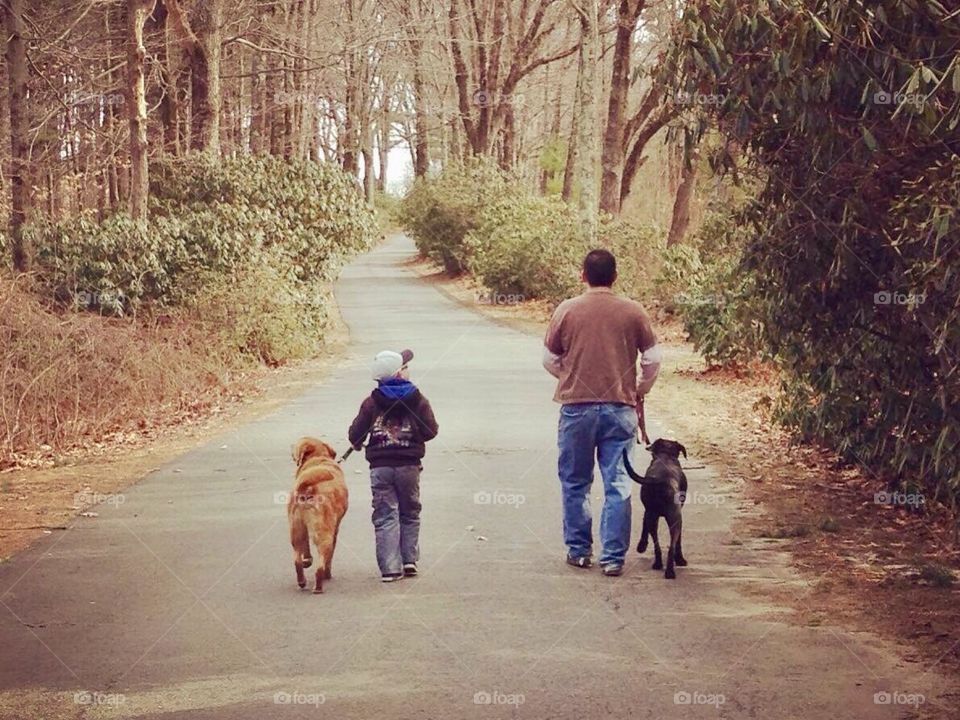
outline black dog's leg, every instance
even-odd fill
[[[686,559],[683,555],[681,543],[682,537],[682,518],[678,518],[677,540],[676,541],[675,559],[676,565],[681,567],[689,565]]]
[[[642,526],[642,532],[641,537],[636,549],[638,553],[644,553],[648,547],[648,540],[650,532],[650,527],[652,518],[652,514],[647,510],[644,511]]]
[[[661,547],[659,543],[658,534],[659,516],[654,516],[654,517],[651,523],[651,533],[653,538],[654,548],[654,561],[651,569],[655,570],[659,570],[663,568]]]
[[[672,522],[668,521],[670,534],[670,540],[667,555],[667,563],[665,573],[665,579],[675,579],[675,558],[682,525],[681,517],[679,515],[674,518]]]

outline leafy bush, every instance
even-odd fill
[[[568,152],[567,141],[561,136],[552,136],[545,141],[539,157],[539,168],[546,177],[546,194],[560,195],[563,187],[563,176]]]
[[[185,300],[185,305],[190,323],[206,330],[211,341],[218,344],[218,352],[225,357],[238,354],[249,356],[271,367],[289,360],[303,359],[314,355],[319,349],[329,318],[329,306],[332,301],[329,289],[318,283],[311,286],[296,282],[288,269],[286,276],[279,262],[266,262],[248,267],[231,276],[208,273],[206,278],[197,278],[198,291]]]
[[[958,510],[960,495],[960,312],[960,246],[957,240],[957,198],[960,191],[960,167],[956,146],[960,112],[960,75],[954,45],[960,30],[960,16],[940,3],[882,2],[866,14],[862,4],[833,0],[787,3],[771,0],[696,0],[685,7],[680,33],[671,50],[679,57],[678,91],[722,87],[722,102],[712,107],[717,125],[765,179],[761,193],[739,220],[750,240],[743,249],[740,273],[749,273],[765,345],[785,372],[778,417],[804,438],[825,442],[849,459],[886,475],[892,485],[914,485]],[[763,62],[743,62],[743,57],[766,58]]]
[[[691,340],[709,363],[744,363],[764,354],[762,311],[757,300],[754,276],[742,268],[742,253],[746,238],[728,209],[720,210],[713,208],[688,245],[676,245],[666,250],[657,284],[661,297],[667,298],[667,309],[678,313]]]
[[[517,295],[527,298],[542,298],[558,300],[576,293],[579,287],[579,265],[587,248],[578,231],[579,226],[575,212],[559,199],[518,194],[489,205],[482,210],[479,223],[465,238],[464,245],[470,258],[470,269],[486,286],[498,293]]]
[[[415,184],[400,206],[403,225],[413,235],[422,254],[442,263],[449,273],[470,272],[496,293],[557,302],[580,292],[580,269],[583,257],[591,247],[583,235],[576,211],[556,197],[536,195],[486,161],[477,160]],[[599,225],[596,246],[609,248],[618,258],[620,289],[637,299],[649,299],[652,295],[651,283],[656,267],[657,229],[627,222],[605,215]]]
[[[149,221],[139,223],[119,214],[99,223],[87,214],[59,224],[41,223],[26,228],[36,249],[36,274],[29,279],[0,277],[0,354],[5,379],[0,394],[0,467],[13,463],[17,454],[43,447],[61,449],[95,441],[114,431],[148,425],[151,417],[171,417],[222,390],[231,374],[260,364],[275,365],[314,354],[323,339],[331,303],[328,286],[343,258],[368,247],[377,235],[373,216],[351,178],[333,166],[257,157],[216,161],[196,155],[153,165]],[[63,310],[94,309],[116,318]]]
[[[603,215],[598,226],[597,246],[611,250],[617,259],[618,273],[617,286],[621,292],[637,300],[647,303],[660,302],[655,282],[660,267],[662,263],[661,254],[665,235],[657,226],[625,221],[611,215]],[[578,276],[582,256],[577,261]]]
[[[438,176],[417,180],[402,202],[399,217],[402,227],[412,235],[421,254],[441,264],[447,272],[455,274],[466,271],[469,266],[469,251],[464,242],[466,235],[479,224],[481,213],[485,207],[518,188],[488,159],[474,157],[463,165],[451,167]]]
[[[373,198],[373,206],[378,227],[381,233],[386,234],[394,231],[399,227],[400,199],[398,196],[387,193],[383,193],[377,192]]]
[[[287,160],[273,156],[244,156],[227,160],[219,160],[201,155],[167,161],[151,169],[151,203],[161,214],[180,215],[184,208],[198,213],[210,207],[236,218],[241,229],[249,235],[243,240],[265,247],[279,246],[290,260],[298,278],[302,280],[316,279],[318,272],[325,280],[335,277],[342,258],[367,249],[377,234],[374,213],[365,203],[354,178],[332,164]]]
[[[200,156],[162,161],[152,168],[151,219],[141,224],[119,214],[99,224],[89,214],[57,224],[43,223],[27,228],[37,253],[37,263],[41,276],[58,299],[72,299],[109,313],[136,310],[144,301],[174,306],[199,289],[194,281],[199,270],[230,275],[267,261],[292,282],[309,284],[334,278],[343,258],[369,247],[377,233],[372,211],[366,206],[352,179],[333,166],[307,162],[291,162],[271,157],[244,157],[220,161]]]

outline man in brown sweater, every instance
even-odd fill
[[[592,523],[589,494],[593,479],[594,457],[599,463],[605,495],[600,525],[601,552],[599,561],[605,575],[620,576],[630,542],[631,522],[631,482],[621,463],[622,450],[634,443],[637,431],[637,405],[655,382],[662,357],[648,316],[638,302],[616,295],[611,288],[617,278],[615,257],[607,250],[593,250],[584,258],[582,278],[589,288],[582,295],[562,302],[555,311],[546,334],[543,362],[545,368],[558,379],[554,400],[561,404],[558,438],[559,456],[558,466],[563,498],[563,525],[568,564],[586,569],[592,565]],[[638,380],[637,369],[638,354],[642,371]]]

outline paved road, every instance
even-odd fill
[[[673,583],[648,569],[649,559],[632,555],[625,577],[613,579],[562,564],[552,381],[539,367],[539,339],[492,323],[442,295],[402,266],[412,253],[410,241],[399,237],[348,266],[336,290],[352,337],[349,356],[327,382],[273,415],[233,430],[151,474],[123,495],[124,503],[101,505],[98,518],[79,518],[70,530],[45,539],[0,568],[0,718],[368,719],[373,718],[828,718],[834,720],[902,717],[911,707],[875,704],[874,693],[882,690],[934,694],[938,680],[899,663],[889,648],[872,636],[826,627],[795,627],[785,610],[763,604],[743,589],[764,582],[807,593],[778,552],[728,543],[735,502],[695,503],[685,513],[686,549],[691,562]],[[358,456],[346,463],[352,505],[343,525],[333,580],[322,597],[296,590],[283,508],[273,498],[291,485],[290,443],[302,433],[322,435],[343,448],[346,426],[371,384],[365,362],[377,349],[414,347],[413,377],[432,401],[442,430],[429,449],[423,476],[422,577],[388,586],[379,583],[374,558],[366,467]],[[693,470],[693,486],[723,494],[722,478]]]

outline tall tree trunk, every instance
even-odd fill
[[[582,7],[578,9],[581,27],[580,60],[578,71],[577,92],[580,107],[577,142],[577,176],[581,185],[578,207],[583,233],[592,241],[596,238],[597,220],[597,190],[596,176],[598,155],[596,125],[598,91],[597,84],[597,66],[600,60],[599,21],[599,0],[585,0]]]
[[[503,124],[501,134],[501,142],[499,165],[503,170],[508,171],[514,166],[516,154],[516,133],[514,108],[512,103],[508,105],[503,116]]]
[[[104,205],[111,210],[115,209],[120,202],[119,157],[119,146],[116,129],[122,112],[115,103],[107,103],[104,109],[103,134],[108,139],[106,163],[104,174]],[[115,33],[113,30],[121,19],[126,8],[113,6],[108,6],[104,13],[104,29],[107,40],[107,56],[103,63],[103,71],[108,79],[108,83],[111,88],[122,87],[124,82],[117,77],[117,72],[114,67],[114,58],[122,52],[115,47],[114,36],[123,37],[123,33]]]
[[[384,93],[381,109],[381,115],[378,122],[377,145],[379,171],[377,175],[376,189],[380,194],[386,194],[389,147],[390,126],[388,118],[388,110],[386,106],[386,93]]]
[[[356,63],[354,57],[346,63],[345,115],[344,119],[342,137],[338,138],[338,143],[341,147],[342,161],[342,169],[349,174],[357,175],[358,171],[357,145],[356,138],[357,133],[356,122],[357,103],[356,99],[358,92],[355,75]]]
[[[157,107],[157,113],[163,129],[163,141],[160,146],[165,151],[169,150],[168,141],[170,134],[171,104],[173,96],[170,68],[168,56],[167,29],[167,10],[164,0],[155,0],[155,5],[144,26],[144,33],[149,37],[155,36],[159,38],[157,57],[157,66],[161,77],[161,81],[150,86],[147,101],[147,107]]]
[[[671,225],[667,240],[667,247],[681,243],[689,227],[691,216],[690,207],[696,183],[699,167],[700,153],[699,148],[694,148],[690,153],[689,159],[684,163],[681,181],[677,191],[673,208]]]
[[[263,72],[263,58],[260,52],[254,50],[251,64],[250,113],[250,152],[255,155],[265,154],[267,147],[266,138],[267,134],[266,130],[267,126],[266,90]]]
[[[9,235],[14,268],[21,273],[29,270],[32,258],[31,249],[22,231],[29,209],[29,192],[25,179],[29,160],[28,123],[26,103],[27,69],[23,0],[8,0],[5,5],[5,27],[7,36],[6,63],[8,77],[9,97],[11,164],[11,208],[9,220]]]
[[[630,192],[637,172],[646,159],[643,153],[647,145],[656,133],[660,131],[677,113],[672,108],[661,111],[660,115],[648,121],[635,139],[630,152],[624,164],[620,187],[620,202],[621,208]]]
[[[364,163],[363,186],[364,195],[365,199],[368,203],[372,203],[373,199],[374,177],[374,173],[373,154],[368,145],[361,150]]]
[[[0,197],[7,197],[9,192],[8,179],[11,173],[9,160],[10,136],[10,83],[5,71],[7,67],[4,63],[3,83],[0,87]],[[6,58],[6,46],[7,34],[5,32],[0,44],[0,51]],[[0,10],[0,20],[2,20],[2,10]]]
[[[192,130],[192,148],[217,156],[220,152],[221,91],[220,84],[221,33],[223,0],[205,0],[197,4],[197,44],[191,58]]]
[[[143,32],[145,21],[153,9],[156,0],[127,0],[127,89],[131,172],[130,189],[130,215],[137,220],[145,220],[147,216],[147,200],[149,188],[147,145],[147,127],[144,70],[146,52],[143,40]]]
[[[415,128],[414,175],[418,178],[425,177],[429,169],[430,160],[429,153],[429,143],[425,103],[425,96],[420,55],[421,51],[421,43],[411,41],[411,46],[415,46],[415,53],[413,73],[413,86],[415,109]]]
[[[566,203],[572,200],[575,187],[575,177],[579,151],[578,145],[580,133],[580,120],[581,112],[579,95],[575,92],[574,96],[570,130],[567,146],[567,154],[565,164],[561,197]],[[580,72],[578,62],[578,78]]]
[[[630,63],[633,46],[633,36],[639,16],[645,4],[644,0],[620,0],[617,12],[618,21],[607,111],[607,120],[603,140],[601,163],[602,172],[599,204],[600,209],[612,214],[620,214],[620,184],[624,158],[624,146],[625,112],[627,107],[630,84]]]
[[[162,71],[166,86],[164,101],[159,110],[163,128],[163,143],[165,151],[175,156],[181,155],[187,146],[187,139],[185,113],[187,104],[189,75],[185,55],[180,49],[186,40],[182,36],[182,29],[172,19],[169,9],[173,6],[170,0],[161,0],[167,10],[167,20],[165,24],[164,59]]]
[[[194,22],[188,21],[180,5],[181,0],[166,0],[169,17],[176,25],[185,57],[190,70],[191,107],[190,112],[190,147],[216,156],[220,155],[220,131],[221,97],[220,79],[221,33],[223,22],[223,0],[205,0],[196,4]]]

